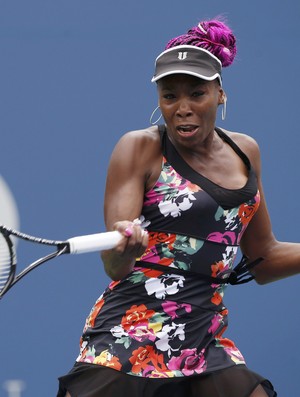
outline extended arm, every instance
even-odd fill
[[[241,242],[241,248],[243,252],[250,260],[254,260],[259,257],[265,258],[258,266],[254,268],[253,272],[258,283],[262,284],[270,282],[300,273],[300,243],[281,242],[277,240],[273,233],[270,219],[263,191],[261,179],[261,170],[259,149],[256,143],[249,138],[244,149],[249,157],[258,177],[258,185],[261,195],[261,202],[258,211],[254,216],[245,232]]]

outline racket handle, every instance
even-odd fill
[[[75,254],[93,252],[114,248],[122,238],[122,234],[117,231],[110,232],[100,233],[95,234],[80,236],[71,238],[66,241],[69,243],[70,254]]]

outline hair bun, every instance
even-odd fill
[[[215,19],[215,20],[200,22],[197,27],[195,27],[188,32],[188,34],[194,33],[198,34],[199,38],[202,42],[202,47],[208,50],[221,60],[223,68],[232,64],[235,58],[237,50],[236,47],[236,39],[232,31],[225,23],[220,20]],[[207,46],[205,47],[206,42]]]
[[[192,28],[185,34],[177,37],[169,41],[165,49],[180,45],[192,45],[203,48],[209,51],[221,61],[223,67],[231,65],[235,58],[237,50],[236,47],[236,39],[232,31],[224,22],[219,19],[215,19],[207,21],[202,21],[196,26]]]

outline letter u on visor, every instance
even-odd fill
[[[163,77],[174,74],[186,74],[198,77],[198,78],[210,81],[218,78],[221,86],[222,86],[222,81],[221,77],[222,65],[220,60],[215,56],[205,49],[189,45],[181,45],[166,50],[157,57],[155,63],[155,72],[151,81],[156,82]]]

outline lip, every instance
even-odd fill
[[[188,124],[181,124],[176,127],[177,132],[181,137],[185,137],[187,138],[193,136],[198,132],[199,128],[199,126],[198,125]]]

